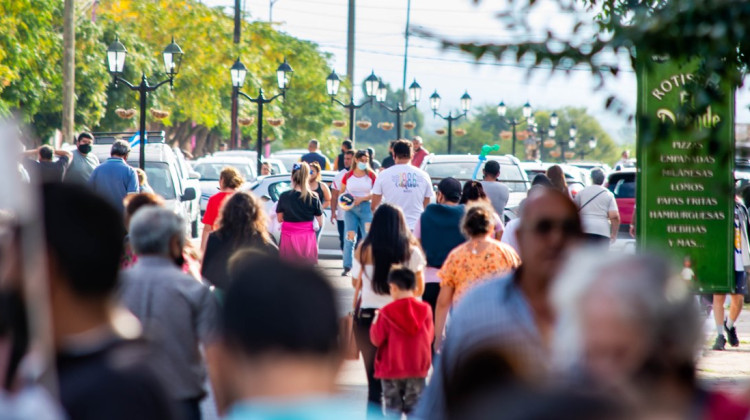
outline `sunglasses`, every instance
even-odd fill
[[[542,236],[548,235],[554,230],[560,230],[564,235],[569,236],[567,235],[574,236],[580,234],[580,224],[574,219],[555,220],[553,219],[541,219],[530,229],[536,234]]]

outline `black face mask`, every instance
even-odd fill
[[[89,144],[79,144],[77,148],[79,152],[83,154],[87,154],[91,152],[92,148],[93,147]]]
[[[183,255],[182,254],[178,257],[174,258],[174,262],[178,267],[182,268],[185,263],[185,260]]]

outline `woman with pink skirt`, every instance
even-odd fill
[[[310,168],[307,163],[294,163],[291,177],[293,189],[282,193],[278,200],[276,212],[278,220],[281,224],[281,234],[279,252],[281,258],[294,263],[315,265],[318,261],[318,250],[313,221],[317,218],[319,227],[323,225],[322,214],[322,208],[320,200],[314,192],[309,189]]]

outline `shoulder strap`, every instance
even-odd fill
[[[599,196],[607,191],[606,189],[601,191],[593,197],[587,201],[579,208],[579,212],[587,205]]]

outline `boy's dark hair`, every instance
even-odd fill
[[[399,140],[394,143],[393,148],[393,152],[394,158],[404,159],[412,157],[412,145],[410,141],[404,140]]]
[[[106,201],[84,186],[57,183],[42,185],[43,214],[46,244],[73,293],[81,297],[102,298],[108,297],[114,292],[117,285],[118,273],[125,234],[122,214]]]
[[[47,145],[44,145],[39,148],[39,157],[46,160],[50,160],[53,158],[54,150],[51,146]]]
[[[311,267],[299,266],[283,262],[278,257],[258,257],[233,264],[230,276],[230,286],[227,290],[222,322],[224,341],[234,350],[249,356],[257,356],[275,353],[329,357],[338,355],[338,320],[334,291],[324,276]]]
[[[402,267],[398,267],[391,270],[388,277],[388,283],[396,285],[399,289],[404,291],[409,290],[414,290],[416,287],[416,277],[414,273],[410,269]]]
[[[342,147],[347,148],[345,149],[350,150],[353,148],[353,144],[351,140],[344,140],[342,143]]]
[[[345,155],[349,155],[353,156],[355,155],[355,151],[352,149],[345,151],[344,153]]]

